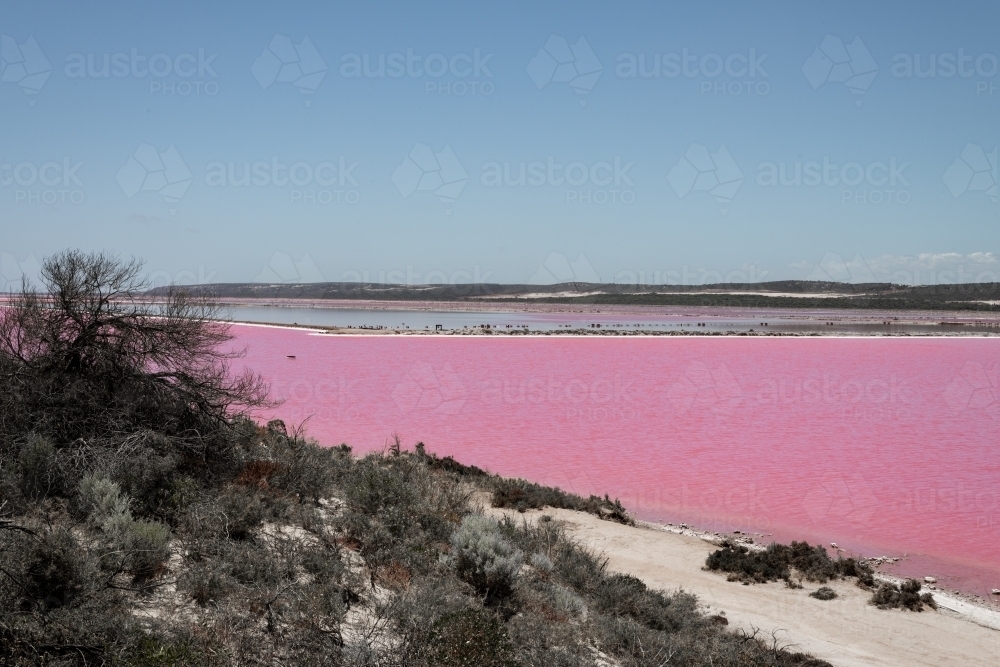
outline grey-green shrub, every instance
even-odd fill
[[[586,618],[587,612],[587,605],[581,597],[572,591],[561,586],[553,584],[549,589],[549,593],[556,609],[570,616],[575,617]]]
[[[456,569],[461,576],[484,594],[502,597],[510,593],[522,564],[522,554],[501,534],[498,523],[490,517],[473,514],[464,518],[460,526],[452,535],[451,541]]]
[[[548,574],[554,569],[554,565],[550,559],[545,555],[540,553],[536,553],[531,556],[530,561],[531,565],[538,571],[543,574]]]
[[[81,480],[78,491],[80,508],[92,523],[98,525],[113,544],[125,569],[138,579],[148,579],[155,575],[157,570],[170,556],[169,546],[171,537],[169,527],[161,523],[134,519],[130,510],[130,498],[121,491],[117,483],[95,472],[86,476]]]
[[[78,501],[80,509],[94,525],[101,525],[111,517],[126,516],[130,517],[130,501],[127,495],[122,493],[118,484],[99,473],[90,473],[81,480],[78,489]]]
[[[113,544],[115,549],[111,556],[111,561],[125,571],[130,573],[138,580],[145,580],[154,577],[160,567],[170,556],[169,546],[171,537],[169,528],[161,523],[133,519],[127,512],[109,516],[104,522],[102,528]]]

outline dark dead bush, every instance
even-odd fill
[[[179,588],[185,591],[201,607],[224,599],[231,587],[227,574],[219,570],[217,566],[202,564],[193,564],[186,568],[184,575],[179,579]]]
[[[56,529],[43,532],[36,541],[27,560],[24,575],[24,591],[29,608],[47,609],[71,604],[75,599],[87,586],[89,564],[87,562],[87,555],[70,532],[64,529]]]
[[[218,517],[221,521],[221,527],[224,535],[229,539],[240,541],[250,540],[265,519],[266,511],[260,495],[256,493],[250,493],[234,488],[223,493],[218,502]]]
[[[281,464],[274,461],[264,460],[252,460],[246,462],[240,472],[235,479],[235,483],[242,486],[253,487],[262,490],[269,489],[271,480],[282,468]]]
[[[31,432],[27,437],[19,452],[18,461],[20,470],[21,492],[27,499],[37,501],[59,490],[58,468],[55,449],[51,441],[47,438]]]
[[[232,417],[266,403],[266,386],[253,373],[233,373],[229,364],[242,353],[230,346],[231,337],[214,303],[177,290],[155,300],[143,297],[142,263],[122,260],[110,255],[67,251],[45,259],[41,271],[42,292],[27,284],[0,311],[0,432],[20,439],[27,465],[35,466],[40,457],[64,456],[76,469],[136,462],[138,450],[147,449],[175,464],[207,473],[231,457]],[[42,468],[34,467],[28,479],[31,493],[72,493],[72,488],[53,489]],[[28,434],[48,439],[55,452],[42,451]],[[152,442],[136,442],[134,434],[153,434]],[[133,494],[140,504],[146,501],[143,492]],[[123,477],[118,481],[131,490],[131,482]]]

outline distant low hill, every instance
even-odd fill
[[[326,283],[222,283],[184,287],[187,291],[223,298],[371,300],[402,301],[567,303],[613,305],[656,305],[901,310],[955,310],[1000,311],[1000,283],[971,283],[947,285],[907,286],[884,283],[857,284],[811,281],[774,281],[769,282],[696,285],[660,285],[604,284],[572,282],[549,285],[502,284],[483,283],[444,285],[410,285],[348,282]],[[153,296],[165,294],[168,288],[155,288],[148,293]]]

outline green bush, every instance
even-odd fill
[[[109,519],[116,516],[130,515],[130,502],[128,497],[121,492],[118,484],[99,473],[91,473],[84,476],[79,485],[77,499],[80,511],[94,525],[100,526]]]
[[[114,546],[114,550],[105,556],[105,568],[116,569],[132,574],[135,581],[146,581],[158,575],[164,564],[169,559],[171,535],[169,527],[161,523],[135,519],[127,512],[109,515],[103,522],[102,527]]]
[[[127,545],[132,554],[130,566],[130,572],[138,579],[148,579],[154,577],[170,556],[170,546],[171,535],[169,527],[157,522],[137,520],[132,522],[128,530]]]
[[[471,584],[480,592],[486,595],[501,598],[510,595],[522,564],[522,554],[502,535],[498,524],[494,519],[481,515],[471,515],[464,518],[460,526],[451,537],[452,552],[454,556],[456,569],[460,576]]]

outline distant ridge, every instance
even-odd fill
[[[484,302],[510,303],[515,301],[616,305],[657,305],[898,310],[970,310],[990,312],[1000,311],[1000,283],[971,283],[944,285],[908,286],[885,283],[852,283],[788,280],[784,281],[698,285],[644,285],[571,282],[548,285],[473,283],[446,285],[413,285],[349,282],[287,283],[223,283],[187,286],[182,288],[192,293],[220,298],[367,300],[399,301]],[[164,295],[171,288],[162,287],[149,290],[149,296]]]

